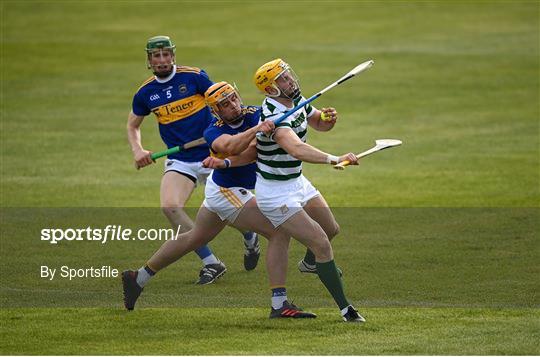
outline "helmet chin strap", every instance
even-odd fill
[[[301,96],[301,91],[298,87],[297,89],[293,91],[292,96],[291,100],[292,99],[295,99]]]
[[[292,100],[300,97],[301,95],[301,91],[298,87],[296,90],[295,89],[291,95],[289,95],[285,94],[283,90],[280,90],[280,94],[279,97],[286,99]]]
[[[163,73],[163,74],[156,71],[156,68],[160,68],[158,67],[162,65],[150,66],[154,75],[160,78],[165,78],[167,77],[173,72],[175,63],[174,61],[170,63],[169,62],[170,69],[167,73]]]
[[[151,65],[150,55],[148,55],[147,62],[147,67],[152,70],[153,74],[159,78],[163,78],[167,77],[171,74],[174,69],[175,61],[175,57],[173,53],[171,62],[164,65],[169,65],[170,67],[170,71],[169,71],[165,74],[158,73],[155,69],[162,65],[164,64]],[[163,50],[160,50],[161,56],[163,56]]]
[[[153,71],[153,73],[156,77],[164,79],[165,78],[166,78],[171,75],[172,71],[172,69],[166,73],[160,73]]]
[[[285,99],[292,100],[297,98],[301,95],[301,91],[299,86],[295,84],[295,88],[293,91],[290,95],[287,95],[284,90],[278,85],[274,84],[274,89],[276,89],[278,93],[275,95],[270,95],[273,97],[279,97]]]

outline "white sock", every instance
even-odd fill
[[[287,299],[287,294],[286,287],[284,286],[276,286],[271,289],[272,290],[272,294],[271,301],[272,308],[276,310],[282,308],[284,303]]]
[[[256,242],[256,238],[257,234],[253,232],[250,232],[250,234],[244,234],[244,240],[248,248],[254,248]]]
[[[341,309],[341,315],[344,316],[348,311],[349,307],[352,307],[352,305],[349,305],[343,309]]]
[[[271,301],[272,308],[277,310],[283,307],[283,303],[287,300],[287,295],[282,295],[284,296],[272,296]]]
[[[152,278],[152,274],[151,276],[146,270],[145,267],[143,267],[138,270],[137,280],[136,278],[136,280],[137,284],[141,287],[144,287],[148,281]]]
[[[208,265],[212,264],[216,264],[220,263],[220,260],[219,260],[212,254],[202,259],[202,261],[205,266]]]

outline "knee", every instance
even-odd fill
[[[190,237],[190,238],[187,242],[189,252],[190,251],[194,251],[203,246],[206,245],[206,241],[203,239],[197,239],[197,237]]]
[[[339,234],[340,230],[340,227],[338,223],[336,222],[335,221],[333,226],[330,232],[327,232],[328,237],[330,240],[332,239]]]
[[[269,242],[270,243],[274,246],[278,246],[285,247],[287,250],[290,243],[290,237],[286,235],[278,234],[268,234],[270,235],[266,236]]]
[[[331,260],[333,257],[333,252],[331,244],[328,238],[326,236],[322,238],[317,240],[310,249],[311,249],[315,256],[317,261],[321,261],[325,262]]]
[[[260,227],[257,231],[257,233],[261,234],[269,240],[276,241],[284,241],[289,242],[291,238],[289,234],[284,232],[280,230],[277,230],[272,227],[269,227],[271,228],[265,230],[264,228]]]
[[[176,215],[179,212],[183,210],[184,206],[180,204],[171,202],[164,202],[162,205],[161,210],[164,215],[168,217]]]

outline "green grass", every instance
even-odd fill
[[[334,242],[336,261],[343,271],[347,295],[368,319],[366,326],[343,325],[331,299],[315,276],[299,274],[295,265],[305,252],[298,243],[291,243],[289,274],[287,283],[289,296],[300,305],[321,315],[316,321],[268,321],[269,292],[263,257],[258,268],[250,273],[243,270],[240,234],[228,228],[211,245],[228,267],[228,273],[215,284],[204,287],[193,285],[200,263],[192,254],[158,274],[145,289],[134,313],[123,312],[119,279],[41,279],[38,274],[42,263],[59,270],[62,265],[76,268],[109,265],[120,270],[141,265],[158,246],[160,242],[61,242],[57,245],[37,241],[41,227],[103,227],[111,221],[128,228],[150,227],[161,217],[158,209],[3,209],[2,215],[7,223],[2,229],[2,286],[0,290],[6,344],[2,353],[49,354],[426,354],[538,354],[538,346],[533,343],[540,323],[537,277],[540,273],[537,233],[540,229],[537,208],[395,208],[333,209],[343,232]],[[133,345],[130,336],[143,336]]]
[[[521,307],[540,307],[537,278],[540,273],[537,233],[540,229],[539,209],[495,208],[458,209],[400,208],[341,209],[333,209],[342,231],[333,243],[337,264],[343,268],[346,288],[352,300],[363,306]],[[40,265],[46,265],[59,269],[62,265],[80,267],[109,265],[119,270],[142,265],[161,244],[157,241],[111,241],[106,244],[98,242],[63,241],[55,245],[39,240],[42,227],[104,227],[112,222],[125,228],[146,228],[166,225],[158,209],[3,209],[2,214],[4,221],[1,259],[3,266],[2,307],[82,307],[86,306],[121,307],[118,279],[57,279],[50,281],[39,277]],[[218,255],[228,266],[229,272],[220,284],[203,288],[193,285],[201,264],[193,253],[159,274],[155,287],[150,285],[140,303],[140,307],[178,306],[207,307],[259,307],[268,305],[268,287],[263,257],[258,270],[251,272],[243,271],[241,235],[234,230],[228,228],[211,245]],[[305,306],[333,306],[333,302],[315,276],[298,274],[295,263],[303,256],[304,249],[295,241],[291,246],[288,284],[291,296]]]
[[[160,166],[134,172],[125,137],[125,123],[134,91],[149,75],[144,66],[144,40],[155,33],[169,33],[178,43],[178,62],[206,69],[213,79],[237,82],[246,103],[257,104],[263,100],[250,80],[257,66],[280,55],[293,65],[301,80],[305,95],[312,95],[367,58],[377,61],[373,69],[328,93],[314,104],[320,107],[334,105],[341,114],[340,123],[332,133],[310,133],[310,142],[330,152],[363,151],[377,138],[396,137],[404,141],[403,147],[365,160],[363,167],[336,174],[330,168],[308,165],[305,171],[333,206],[537,206],[539,201],[539,152],[538,129],[539,43],[537,2],[393,2],[389,3],[343,2],[284,3],[227,2],[220,6],[212,2],[184,2],[177,21],[163,21],[163,12],[150,12],[150,2],[2,2],[2,32],[2,185],[4,206],[157,206]],[[143,142],[148,149],[162,150],[154,118],[149,117],[143,126]],[[197,207],[202,197],[198,191],[191,204]],[[39,165],[33,160],[39,147]]]
[[[209,2],[1,1],[0,162],[1,229],[0,354],[434,354],[439,355],[490,354],[538,355],[539,320],[540,230],[539,90],[540,44],[538,1],[296,2]],[[115,242],[103,245],[90,242],[64,242],[55,247],[38,239],[42,227],[103,227],[108,224],[122,224],[126,227],[167,227],[166,220],[158,210],[161,164],[135,172],[124,131],[133,93],[147,77],[143,47],[147,37],[167,33],[177,42],[177,62],[206,69],[213,80],[236,81],[246,104],[259,104],[262,98],[250,80],[257,66],[280,56],[293,65],[306,96],[312,95],[361,62],[373,58],[375,67],[319,98],[314,106],[335,106],[341,115],[337,127],[330,133],[309,132],[309,142],[333,154],[368,149],[376,138],[400,138],[404,146],[366,158],[360,166],[339,173],[326,166],[305,165],[305,173],[333,208],[343,230],[334,243],[337,263],[343,268],[347,293],[369,320],[365,327],[342,324],[332,301],[316,277],[299,275],[295,266],[304,249],[292,242],[287,286],[292,299],[320,315],[316,321],[267,321],[269,295],[263,260],[255,272],[244,272],[241,265],[242,245],[237,232],[228,229],[211,245],[230,270],[217,284],[203,288],[192,285],[201,263],[192,254],[163,272],[150,283],[133,314],[122,311],[118,279],[40,280],[39,266],[112,266],[120,270],[142,265],[160,242]],[[142,125],[143,145],[153,151],[164,149],[151,116]],[[203,196],[198,188],[188,205],[198,208]]]
[[[80,309],[35,309],[2,311],[2,317],[9,322],[11,333],[2,332],[3,345],[1,353],[6,354],[54,354],[60,355],[83,354],[127,355],[135,353],[143,355],[223,355],[275,355],[328,355],[404,355],[446,354],[457,355],[534,355],[539,351],[535,341],[539,339],[540,315],[537,309],[503,309],[499,310],[450,308],[366,308],[366,317],[374,321],[364,326],[343,324],[335,319],[335,311],[321,308],[317,320],[303,321],[275,321],[266,318],[267,309],[246,308],[241,310],[226,308],[201,309],[175,308],[146,309],[127,314],[116,309]],[[28,328],[40,334],[28,333]]]

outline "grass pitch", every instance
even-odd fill
[[[2,311],[2,318],[9,322],[11,333],[3,335],[3,353],[19,354],[22,347],[27,354],[108,354],[117,355],[136,354],[214,355],[218,354],[247,355],[281,355],[285,354],[304,355],[375,355],[411,354],[416,355],[434,354],[494,355],[508,354],[533,355],[538,351],[535,341],[540,337],[538,332],[540,315],[537,309],[502,310],[450,308],[366,308],[366,317],[374,320],[364,326],[343,324],[335,319],[335,310],[320,309],[318,318],[312,321],[274,321],[266,318],[267,309],[245,308],[239,311],[228,308],[201,309],[171,308],[148,309],[127,314],[117,309],[35,309]],[[28,333],[29,329],[40,333]]]
[[[539,210],[518,208],[408,208],[334,209],[343,232],[334,242],[337,264],[343,269],[346,292],[368,320],[364,327],[342,323],[330,297],[315,276],[298,273],[295,265],[304,251],[298,243],[291,243],[288,294],[296,303],[320,315],[315,321],[268,321],[269,296],[263,256],[257,270],[249,272],[243,271],[241,237],[236,231],[227,228],[211,246],[228,267],[228,273],[215,284],[203,287],[194,284],[201,263],[192,254],[158,274],[146,287],[134,312],[123,311],[120,279],[40,279],[38,275],[42,264],[59,269],[63,265],[71,267],[110,265],[117,268],[139,267],[158,246],[160,242],[61,242],[56,245],[36,241],[42,226],[102,226],[107,222],[116,222],[126,227],[149,226],[160,217],[159,209],[42,209],[12,208],[3,210],[3,217],[11,224],[4,226],[2,247],[3,281],[1,293],[4,346],[2,352],[12,354],[319,354],[535,354],[540,322],[537,277],[540,273],[537,235]]]
[[[499,354],[538,355],[539,324],[539,161],[539,18],[537,1],[511,2],[288,2],[124,2],[2,1],[1,9],[1,288],[1,354]],[[117,242],[100,246],[90,242],[65,242],[55,247],[38,239],[41,228],[117,224],[129,226],[168,226],[158,208],[161,164],[135,172],[125,137],[125,124],[133,93],[150,74],[145,68],[144,41],[155,34],[168,34],[176,41],[178,63],[204,68],[214,80],[236,81],[246,104],[259,104],[262,98],[250,80],[257,66],[280,56],[295,68],[306,96],[312,95],[366,59],[375,59],[375,67],[319,98],[314,106],[335,106],[341,117],[332,133],[310,132],[309,142],[330,153],[361,152],[379,138],[400,138],[404,146],[366,158],[360,166],[339,173],[326,166],[305,165],[305,174],[326,197],[343,230],[334,243],[337,264],[343,268],[347,293],[369,320],[363,327],[340,323],[336,308],[316,277],[300,275],[294,266],[304,251],[297,243],[291,244],[288,293],[300,305],[320,314],[316,321],[268,321],[269,294],[263,262],[253,273],[241,270],[242,245],[236,232],[228,229],[211,245],[230,270],[217,284],[203,288],[192,285],[201,264],[192,254],[163,272],[148,285],[135,313],[123,312],[118,279],[45,280],[38,277],[40,265],[139,267],[158,246],[160,242]],[[154,151],[163,149],[153,117],[148,117],[142,127],[143,145]],[[203,198],[199,188],[189,203],[196,208]]]

